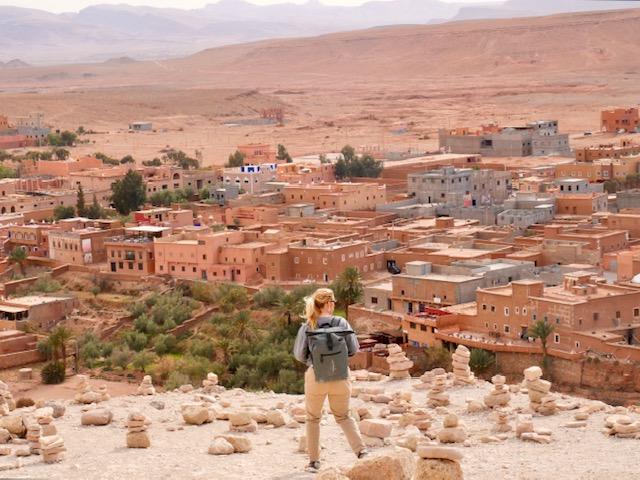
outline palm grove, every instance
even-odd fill
[[[209,372],[216,372],[225,386],[255,389],[269,389],[277,392],[302,393],[304,365],[297,363],[291,353],[298,328],[303,319],[304,299],[316,289],[318,285],[302,285],[288,292],[279,287],[265,287],[251,297],[245,288],[231,283],[218,283],[195,282],[185,286],[180,286],[167,293],[150,293],[132,304],[129,309],[133,322],[131,327],[120,332],[111,340],[103,341],[90,332],[73,339],[67,327],[57,327],[47,339],[40,342],[38,348],[50,360],[41,373],[45,383],[58,383],[64,380],[66,356],[71,339],[76,343],[80,364],[89,368],[98,368],[123,375],[136,372],[152,375],[154,381],[170,389],[189,383],[197,386]],[[361,299],[362,285],[359,272],[350,266],[332,283],[341,311]],[[195,328],[181,332],[176,328],[203,309],[211,309],[214,313]]]

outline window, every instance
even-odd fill
[[[143,265],[142,263],[138,263],[138,270],[142,271],[143,269]]]
[[[420,325],[420,330],[423,331],[427,331],[427,329],[426,325]]]
[[[508,307],[504,307],[504,314],[505,316],[509,316],[509,309]]]
[[[598,312],[594,312],[593,315],[593,320],[596,321],[597,321],[599,317],[599,313]]]
[[[556,333],[555,335],[554,333],[554,343],[559,344],[560,342],[560,335]]]
[[[640,308],[634,308],[633,313],[634,317],[640,316]]]
[[[508,334],[509,332],[510,334],[510,326],[505,324],[504,327],[504,333]]]
[[[491,312],[495,312],[495,310],[496,310],[494,305],[490,305],[492,306],[490,308]]]
[[[371,297],[371,303],[374,304],[378,304],[378,298],[376,297]]]
[[[575,343],[575,348],[578,349],[580,348],[580,343],[581,342],[577,341]]]
[[[522,307],[522,315],[526,315],[527,313],[527,309],[526,307]]]
[[[404,296],[405,295],[405,291],[403,290],[401,290],[401,295]]]
[[[482,310],[487,310],[487,306],[486,304],[482,304]]]
[[[173,264],[171,267],[171,271],[175,271],[175,267]]]
[[[416,323],[414,322],[410,322],[410,328],[412,329],[416,329]]]
[[[518,315],[519,315],[520,311],[520,309],[517,305],[515,308],[515,314]]]
[[[616,311],[616,317],[618,320],[621,316],[620,311]]]

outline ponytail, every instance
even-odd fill
[[[327,288],[320,288],[311,295],[305,298],[305,317],[311,329],[317,329],[317,322],[322,310],[327,303],[331,301],[335,301],[333,291]]]

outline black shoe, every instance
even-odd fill
[[[370,452],[366,449],[366,448],[362,450],[357,454],[357,458],[360,459],[364,458],[368,456]]]
[[[307,472],[313,473],[317,473],[320,469],[320,462],[318,461],[311,461],[307,466],[305,469]]]

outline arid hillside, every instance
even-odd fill
[[[371,85],[388,80],[417,81],[438,76],[509,76],[525,74],[545,75],[580,71],[636,74],[640,61],[636,48],[640,41],[640,10],[606,11],[527,18],[457,22],[439,25],[387,27],[306,38],[277,40],[210,49],[185,58],[158,62],[143,62],[121,65],[103,64],[23,69],[2,72],[0,80],[4,84],[61,85],[71,81],[89,85],[144,83],[203,84],[228,87],[234,85],[268,86],[294,84],[302,82],[336,85],[352,85],[355,80]]]
[[[152,120],[160,133],[156,136],[95,138],[95,148],[118,155],[138,153],[141,158],[151,158],[167,143],[177,148],[205,150],[205,163],[221,164],[237,144],[249,142],[285,143],[294,155],[340,148],[346,143],[398,150],[411,148],[423,151],[437,148],[436,129],[456,125],[476,126],[492,121],[514,124],[537,118],[557,118],[562,130],[577,133],[599,129],[599,113],[602,108],[637,104],[640,63],[636,45],[640,45],[640,9],[596,12],[501,20],[466,21],[439,25],[387,27],[307,38],[267,41],[210,49],[188,57],[152,62],[113,61],[104,63],[0,70],[0,110],[11,117],[40,109],[57,128],[87,128],[114,133],[136,119]],[[285,110],[285,126],[254,125],[226,128],[222,123],[237,118],[257,118],[262,108],[281,107]]]

